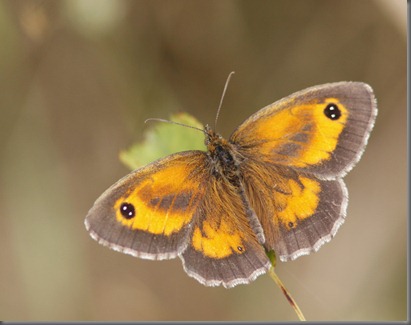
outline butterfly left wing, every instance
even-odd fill
[[[359,159],[365,147],[377,113],[374,95],[370,87],[364,83],[341,82],[313,87],[296,93],[262,109],[245,121],[232,135],[230,140],[244,158],[240,170],[243,177],[246,194],[262,225],[266,239],[265,246],[267,250],[274,249],[281,260],[293,259],[316,250],[335,235],[345,218],[348,196],[345,185],[341,178],[350,170]]]

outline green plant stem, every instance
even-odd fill
[[[300,321],[306,321],[306,320],[302,312],[293,298],[277,275],[274,270],[274,266],[271,266],[269,270],[270,277],[273,279],[280,288],[288,301],[295,311]]]

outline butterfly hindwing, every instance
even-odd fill
[[[250,226],[247,208],[239,191],[225,179],[216,177],[210,174],[204,199],[197,211],[190,240],[190,244],[182,255],[185,271],[203,284],[216,286],[221,284],[229,288],[241,283],[249,283],[258,276],[266,272],[270,265],[268,258],[263,247],[259,242],[255,230]]]
[[[317,250],[335,235],[339,227],[344,221],[348,199],[346,187],[342,180],[322,180],[307,174],[298,173],[292,169],[280,166],[278,167],[255,161],[250,158],[242,169],[244,177],[245,190],[251,206],[260,220],[266,239],[264,245],[267,250],[274,250],[279,258],[283,261],[290,260]]]

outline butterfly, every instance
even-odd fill
[[[179,257],[187,274],[205,285],[230,287],[251,282],[272,266],[266,252],[274,251],[279,260],[288,261],[314,252],[333,238],[346,217],[348,194],[343,178],[359,160],[365,148],[377,114],[376,101],[371,86],[361,82],[337,82],[312,87],[295,93],[261,109],[244,121],[227,140],[207,125],[204,130],[207,152],[196,150],[175,153],[135,170],[115,183],[98,198],[86,216],[85,225],[92,238],[111,249],[145,259],[161,260]]]

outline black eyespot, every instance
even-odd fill
[[[135,215],[135,209],[133,205],[129,203],[123,203],[120,208],[120,211],[123,217],[127,219],[130,219],[134,217]]]
[[[242,252],[243,251],[243,247],[241,246],[239,246],[237,247],[238,251]]]
[[[294,223],[293,222],[289,222],[288,224],[289,228],[293,228],[294,227]]]
[[[325,116],[332,120],[338,120],[341,116],[341,112],[337,105],[332,103],[330,104],[328,104],[324,110],[324,112]]]

